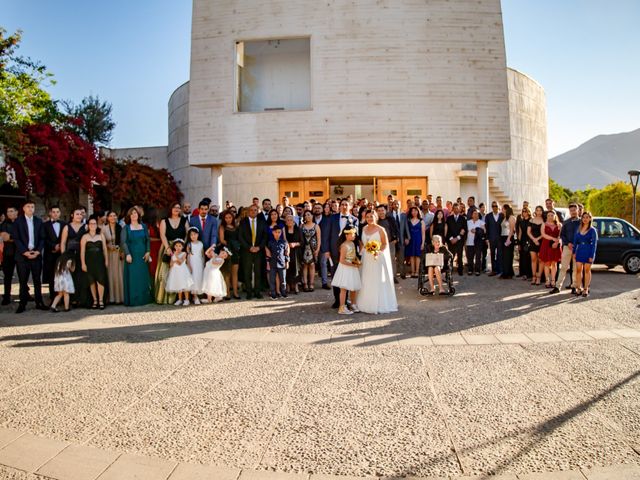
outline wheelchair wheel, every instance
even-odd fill
[[[425,296],[429,295],[429,291],[428,288],[424,287],[420,287],[419,290],[420,295]]]
[[[451,286],[450,285],[448,292],[448,296],[452,296],[455,295],[456,290],[455,287]]]

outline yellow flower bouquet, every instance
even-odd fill
[[[368,253],[373,255],[375,259],[377,259],[380,253],[381,247],[381,242],[376,240],[371,240],[366,243],[364,247],[366,251]]]

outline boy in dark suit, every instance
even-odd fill
[[[43,301],[41,289],[42,259],[42,252],[44,248],[44,239],[41,219],[34,216],[35,206],[33,201],[28,200],[23,206],[23,214],[16,220],[14,229],[16,248],[16,262],[20,286],[20,296],[19,305],[16,313],[21,313],[25,311],[29,296],[28,280],[30,274],[34,284],[34,293],[37,309],[48,310]]]

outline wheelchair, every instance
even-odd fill
[[[441,268],[442,284],[447,286],[446,296],[451,296],[455,295],[456,289],[453,284],[453,257],[444,257],[444,265],[439,268]],[[434,292],[429,290],[429,284],[427,272],[428,272],[428,266],[426,265],[427,259],[427,253],[424,252],[421,258],[418,277],[418,292],[423,296],[433,295]],[[436,282],[434,273],[434,286]]]

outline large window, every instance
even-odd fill
[[[241,41],[236,43],[236,112],[253,112],[295,110],[306,110],[311,109],[310,38],[298,38],[296,39],[279,39],[256,41]]]

